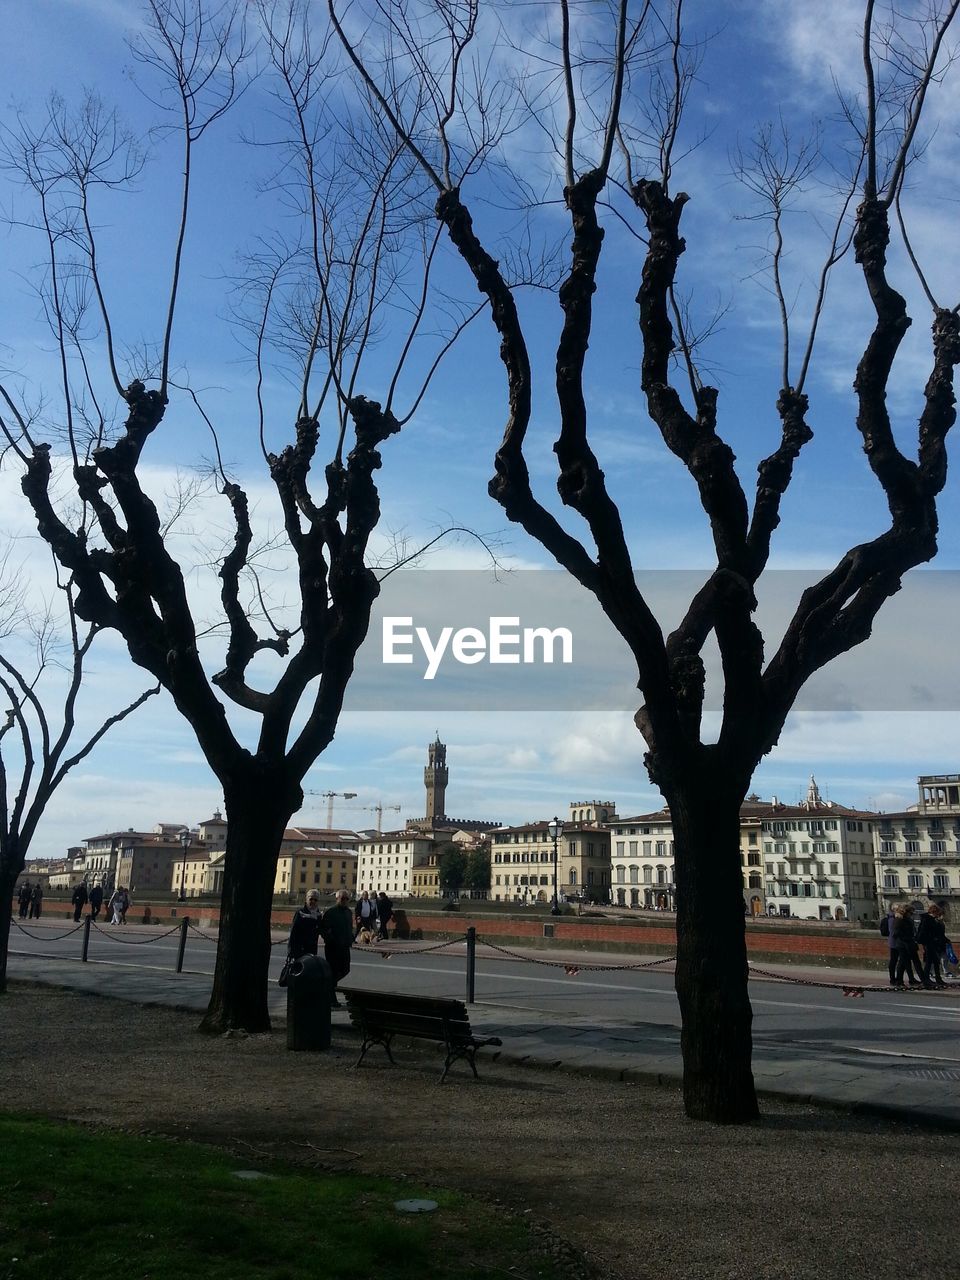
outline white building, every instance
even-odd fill
[[[367,889],[385,893],[391,898],[411,896],[412,880],[414,867],[427,865],[431,854],[435,851],[437,841],[432,833],[409,828],[405,830],[382,833],[360,841],[358,854],[356,890],[360,893]],[[445,837],[441,843],[449,843]]]
[[[599,824],[599,813],[616,818],[615,807],[611,802],[576,802],[569,805],[570,820],[563,823],[556,844],[556,889],[558,900],[572,899],[607,903],[610,891],[610,829]],[[554,843],[546,819],[491,832],[491,876],[489,896],[493,901],[508,901],[534,904],[552,901],[554,890]]]
[[[766,909],[768,914],[819,920],[873,920],[877,915],[877,898],[873,851],[873,825],[878,815],[845,807],[823,799],[812,776],[805,800],[796,805],[784,805],[775,796],[770,803],[747,800],[741,810],[741,823],[745,817],[760,819],[764,867]]]
[[[874,853],[880,909],[885,910],[894,902],[936,900],[943,905],[948,920],[956,920],[960,911],[960,774],[922,775],[918,779],[919,803],[901,813],[878,814],[874,826]]]
[[[611,827],[611,901],[614,905],[663,910],[675,910],[674,843],[670,811],[665,807],[655,812],[627,818],[615,818]]]

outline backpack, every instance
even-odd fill
[[[889,916],[886,915],[881,919],[879,927],[881,936],[888,937],[890,933]]]

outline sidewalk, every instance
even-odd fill
[[[827,1059],[816,1042],[774,1040],[754,1035],[753,1075],[760,1096],[806,1102],[960,1131],[960,1054],[946,1061],[911,1056],[836,1051]],[[550,1014],[509,1008],[484,1000],[472,1007],[471,1017],[479,1034],[501,1036],[504,1048],[481,1053],[503,1061],[677,1087],[682,1077],[678,1029],[663,1026],[571,1016],[559,1025]],[[64,987],[143,1004],[160,1004],[194,1012],[206,1010],[211,982],[210,975],[173,971],[10,955],[9,977]],[[763,971],[811,981],[870,987],[885,985],[886,974],[875,971],[842,971],[808,967],[762,966]],[[580,967],[617,965],[615,956],[550,952],[550,959]],[[285,1016],[285,992],[272,983],[269,993],[270,1014],[281,1025]],[[957,1011],[960,985],[936,996]],[[350,1033],[346,1013],[334,1011],[334,1027]],[[756,980],[750,990],[772,989],[780,984]],[[906,1003],[914,997],[896,995],[884,998]],[[390,951],[417,950],[390,943]],[[637,964],[637,957],[622,958],[625,965]]]

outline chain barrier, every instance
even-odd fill
[[[66,932],[58,935],[51,935],[44,932],[39,934],[32,932],[21,924],[17,918],[11,917],[11,923],[17,927],[21,932],[36,940],[47,941],[56,941],[61,940],[70,936],[84,927],[84,922],[77,924]]]
[[[464,938],[458,938],[439,943],[420,947],[405,947],[401,950],[391,951],[382,951],[380,943],[374,943],[368,949],[372,951],[378,951],[382,959],[389,959],[394,955],[402,955],[423,954],[442,950],[457,945],[464,945]]]
[[[902,989],[891,985],[882,986],[851,983],[831,983],[776,973],[755,967],[751,964],[749,968],[750,977],[755,975],[766,979],[791,985],[798,985],[842,991],[843,995],[855,998],[863,998],[865,992],[880,993],[896,991]]]
[[[661,958],[657,960],[624,965],[582,964],[565,961],[552,961],[522,954],[486,940],[478,934],[477,943],[514,959],[547,967],[563,968],[567,976],[575,976],[581,972],[624,972],[656,968],[675,961],[676,955]]]
[[[219,939],[219,935],[211,935],[204,932],[197,926],[188,921],[188,930],[203,939],[207,941],[218,943]],[[274,942],[271,942],[271,947],[278,944]],[[179,929],[181,926],[177,924],[176,928]]]
[[[575,976],[581,972],[624,972],[653,969],[677,960],[675,955],[652,961],[626,965],[581,964],[561,961],[552,961],[524,955],[484,939],[478,935],[477,943],[514,959],[547,967],[562,968],[567,976]],[[844,997],[863,998],[865,992],[882,993],[903,990],[894,986],[878,986],[849,983],[831,983],[779,974],[756,967],[750,964],[749,975],[790,984],[842,991]]]
[[[112,941],[128,945],[147,945],[158,941],[179,931],[180,926],[175,926],[164,933],[143,938],[137,939],[119,936],[102,928],[93,920],[92,926],[98,933]]]

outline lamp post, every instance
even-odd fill
[[[178,900],[181,902],[185,901],[186,896],[185,889],[185,876],[187,851],[192,839],[192,834],[189,829],[183,828],[179,834],[179,838],[182,849],[181,873]]]
[[[555,816],[552,821],[548,823],[547,830],[553,845],[553,900],[550,914],[557,916],[561,914],[558,898],[558,839],[564,825]]]

